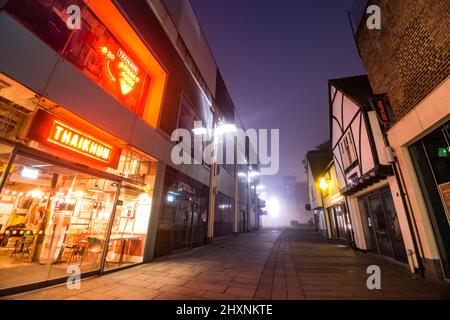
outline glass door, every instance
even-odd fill
[[[139,185],[126,182],[122,183],[116,206],[108,247],[108,251],[106,257],[105,270],[107,270],[142,262],[144,253],[144,248],[146,241],[152,203],[152,192],[146,192],[145,188]]]
[[[407,263],[406,249],[404,243],[402,234],[400,228],[400,224],[396,213],[391,194],[388,188],[380,192],[383,207],[391,239],[395,258],[402,262]]]
[[[377,194],[368,198],[369,206],[373,220],[375,232],[381,256],[382,255],[394,258],[394,256],[389,228],[384,211],[381,199],[378,193]]]
[[[366,198],[363,198],[358,200],[361,214],[363,228],[366,242],[367,250],[373,253],[379,253],[378,249],[378,245],[376,239],[376,235],[375,230],[371,216],[369,207],[368,202]]]

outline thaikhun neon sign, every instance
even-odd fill
[[[122,94],[126,95],[131,92],[140,81],[140,78],[138,77],[139,69],[137,65],[126,54],[120,47],[115,55],[106,45],[101,48],[101,53],[105,56],[106,60],[106,69],[111,81],[114,82],[119,82],[120,89]],[[117,63],[116,61],[118,56],[119,60],[120,59]]]
[[[47,141],[49,142],[83,155],[105,163],[109,163],[112,156],[113,147],[75,129],[59,121],[55,120],[49,134]]]

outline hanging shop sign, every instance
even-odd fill
[[[387,124],[392,122],[393,120],[393,116],[392,109],[390,105],[389,100],[386,95],[374,95],[372,98],[372,105],[378,116],[378,117],[382,123],[386,123]]]
[[[96,137],[62,121],[42,110],[38,111],[28,134],[28,138],[51,147],[65,150],[72,154],[89,162],[94,162],[101,165],[115,168],[117,166],[120,150]]]

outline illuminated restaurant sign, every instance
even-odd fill
[[[115,55],[106,45],[101,48],[101,52],[105,59],[106,69],[109,77],[112,82],[118,82],[120,90],[123,95],[127,95],[129,93],[135,88],[136,84],[140,82],[140,78],[138,77],[139,71],[138,67],[128,56],[120,47]]]
[[[113,168],[117,166],[120,150],[87,133],[83,130],[76,128],[53,116],[42,110],[38,111],[28,134],[28,138],[51,147],[65,150],[67,154],[72,160],[74,155],[78,159],[83,159],[88,162],[94,162],[101,165]]]
[[[97,140],[56,120],[55,120],[49,135],[47,141],[84,155],[106,163],[108,163],[111,158],[112,152],[112,147]]]

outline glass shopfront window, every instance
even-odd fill
[[[171,168],[167,168],[164,186],[164,203],[159,220],[158,231],[155,250],[155,256],[161,256],[166,255],[178,250],[190,249],[205,244],[206,240],[207,224],[208,194],[209,188]]]
[[[28,284],[63,278],[68,276],[68,266],[79,267],[82,273],[99,271],[104,257],[107,270],[143,261],[144,252],[151,209],[156,161],[140,157],[128,150],[124,150],[119,164],[120,176],[107,179],[99,175],[89,174],[18,153],[11,162],[12,146],[0,145],[0,168],[2,175],[2,186],[0,194],[0,290]],[[140,164],[132,166],[126,165],[130,159],[140,159]]]
[[[419,141],[410,146],[409,150],[422,191],[423,196],[428,210],[428,214],[433,228],[441,259],[443,272],[444,276],[448,279],[450,278],[450,121],[443,125],[432,132]]]
[[[143,261],[144,249],[149,221],[152,202],[152,194],[148,192],[144,189],[132,184],[126,183],[122,183],[120,191],[113,222],[111,234],[108,246],[108,253],[106,259],[105,269],[111,269]]]
[[[17,155],[8,174],[0,195],[0,206],[2,214],[2,220],[0,256],[0,289],[67,276],[67,266],[72,265],[79,266],[82,272],[97,270],[100,265],[108,222],[112,212],[117,186],[117,182],[86,174],[20,155]],[[6,154],[2,154],[2,161],[5,161]]]
[[[232,199],[219,192],[216,196],[216,207],[215,211],[214,232],[214,237],[217,237],[229,235],[233,233],[234,217],[233,203]]]

